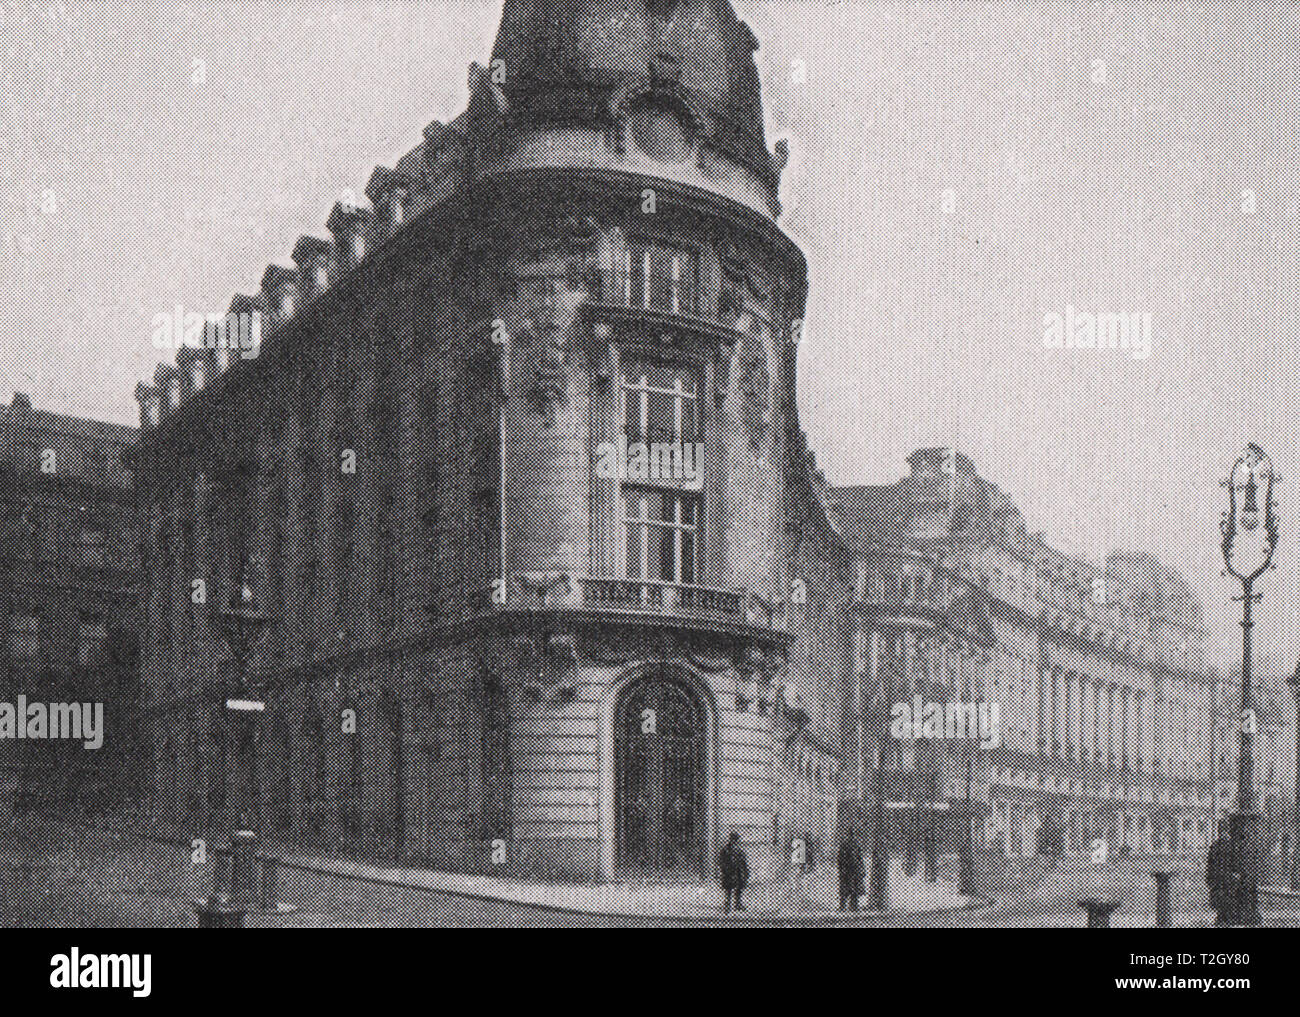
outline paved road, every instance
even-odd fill
[[[176,847],[100,831],[28,820],[0,827],[0,924],[12,927],[195,927],[192,901],[206,896],[213,881],[213,861],[195,865],[188,853]],[[375,885],[287,870],[282,873],[280,898],[301,909],[288,916],[249,916],[249,926],[334,927],[671,927],[670,921],[603,918],[554,912],[532,907],[462,898],[447,894]],[[865,919],[863,925],[899,927],[1079,927],[1082,915],[1072,901],[1025,901],[1001,903],[985,911],[937,915],[896,916]],[[1132,914],[1117,913],[1114,924],[1153,924],[1146,908],[1134,906]],[[1297,911],[1268,913],[1266,924],[1297,926]],[[1175,915],[1175,925],[1208,925],[1207,912]]]

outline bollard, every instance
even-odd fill
[[[1090,898],[1078,902],[1079,906],[1087,910],[1087,928],[1108,928],[1110,924],[1110,915],[1119,907],[1120,901],[1102,901]]]
[[[1156,895],[1156,927],[1166,928],[1170,927],[1171,900],[1170,887],[1172,872],[1155,871],[1151,873],[1157,884]]]
[[[217,849],[215,853],[216,859],[216,865],[214,881],[214,894],[223,894],[228,892],[230,885],[230,878],[231,856],[229,849]]]
[[[262,873],[260,906],[263,911],[278,911],[278,861],[274,857],[266,856],[259,856],[262,864]]]

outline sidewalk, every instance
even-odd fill
[[[540,882],[412,868],[387,867],[344,859],[326,859],[288,853],[280,855],[282,865],[370,882],[403,886],[545,909],[612,917],[717,920],[722,913],[722,891],[716,883],[608,884],[573,884]],[[839,912],[835,874],[822,871],[806,875],[800,887],[790,880],[754,884],[744,893],[745,912],[731,916],[734,921],[779,921],[848,922],[882,914],[863,910],[855,914]],[[891,875],[890,897],[891,913],[928,913],[972,909],[986,902],[959,894],[951,883],[930,883],[902,875],[901,867]]]
[[[519,880],[313,855],[272,843],[263,847],[277,858],[281,867],[368,883],[409,888],[555,911],[609,917],[717,921],[722,915],[722,892],[716,881],[705,883],[581,884]],[[881,916],[882,912],[839,913],[836,874],[824,867],[805,876],[800,887],[791,879],[754,884],[744,893],[745,912],[730,916],[736,923],[786,921],[820,924],[853,921]],[[897,858],[890,872],[890,913],[895,914],[942,913],[980,908],[989,902],[960,894],[951,882],[926,883],[921,877],[907,877]],[[188,845],[190,838],[137,826],[126,828],[139,837]]]

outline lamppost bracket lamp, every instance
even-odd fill
[[[1222,548],[1228,572],[1248,585],[1270,566],[1278,538],[1278,531],[1273,498],[1273,488],[1276,480],[1270,460],[1258,445],[1250,443],[1233,466],[1230,477],[1224,483],[1229,492],[1229,507],[1221,518]]]

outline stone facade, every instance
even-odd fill
[[[1040,854],[1054,832],[1066,853],[1090,852],[1096,840],[1105,839],[1108,851],[1189,853],[1205,850],[1214,829],[1216,802],[1211,768],[1216,720],[1214,688],[1221,679],[1207,663],[1205,625],[1185,581],[1151,556],[1112,552],[1102,567],[1050,549],[1040,534],[1029,534],[1016,506],[957,452],[929,448],[911,456],[911,474],[894,486],[838,489],[833,495],[841,529],[856,554],[864,588],[858,591],[859,643],[872,649],[863,663],[866,684],[888,705],[921,692],[940,701],[998,703],[1001,744],[977,754],[973,767],[963,743],[896,741],[883,733],[883,717],[869,715],[867,741],[890,766],[930,772],[936,798],[958,815],[967,780],[973,780],[979,843],[1013,857]]]
[[[231,313],[257,313],[265,324],[256,357],[235,356],[215,342],[187,351],[141,389],[140,493],[150,557],[145,670],[153,756],[153,809],[203,828],[234,820],[250,744],[236,741],[220,706],[238,676],[216,630],[220,608],[250,569],[271,620],[249,672],[267,707],[256,741],[260,785],[254,818],[285,837],[361,853],[390,854],[448,868],[591,879],[706,875],[723,833],[741,830],[759,874],[777,866],[783,696],[790,633],[785,612],[795,470],[794,341],[805,295],[805,259],[774,223],[780,158],[765,149],[752,36],[724,2],[627,3],[618,45],[594,32],[584,12],[508,2],[491,65],[471,68],[471,104],[453,123],[429,125],[424,143],[370,179],[371,208],[336,207],[328,222],[333,242],[304,237],[294,250],[295,268],[268,268],[257,296],[236,298]]]

